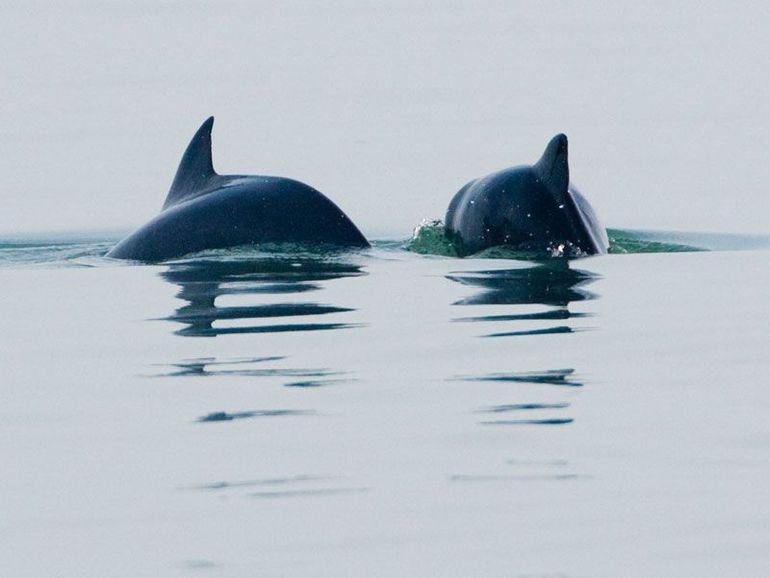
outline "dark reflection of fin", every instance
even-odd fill
[[[474,315],[456,318],[455,322],[495,322],[494,332],[483,334],[485,338],[532,336],[542,336],[544,341],[556,341],[551,336],[577,333],[587,328],[568,325],[570,319],[590,317],[592,313],[572,313],[568,306],[574,301],[594,300],[597,296],[585,290],[585,286],[599,278],[595,273],[571,268],[568,259],[556,259],[546,262],[535,262],[532,266],[513,269],[489,270],[458,273],[448,276],[449,280],[480,289],[477,293],[455,302],[454,305],[475,306]],[[494,382],[555,385],[569,387],[582,387],[582,383],[572,378],[573,369],[559,369],[541,372],[517,373],[491,373],[473,376],[458,376],[453,379],[480,382]],[[483,408],[477,412],[492,414],[538,410],[561,410],[569,407],[569,403],[514,403]],[[570,424],[574,419],[564,416],[538,419],[514,419],[481,421],[479,425],[512,426],[553,426]],[[488,315],[475,313],[483,306],[495,306]]]
[[[256,294],[273,294],[302,293],[320,290],[321,286],[317,284],[300,282],[294,283],[287,282],[281,283],[268,283],[257,285],[253,282],[249,282],[241,284],[234,282],[222,288],[221,295]]]
[[[322,283],[336,279],[365,275],[360,266],[343,261],[338,255],[335,259],[287,255],[274,256],[256,255],[252,258],[238,258],[196,259],[172,263],[160,275],[166,280],[181,287],[176,296],[188,302],[165,319],[184,324],[184,328],[177,331],[177,335],[199,337],[214,337],[218,335],[314,331],[359,327],[360,325],[341,322],[258,325],[258,324],[229,327],[214,326],[220,321],[254,320],[341,314],[353,311],[353,309],[333,304],[307,303],[273,303],[238,306],[217,306],[216,299],[223,295],[284,295],[319,290]]]
[[[231,413],[223,412],[214,412],[198,418],[196,422],[213,422],[230,421],[240,419],[263,417],[311,415],[316,412],[304,410],[288,410],[282,409],[280,410],[260,410],[240,412]]]
[[[297,475],[295,476],[276,478],[267,478],[239,481],[223,481],[206,484],[187,486],[179,489],[200,490],[220,490],[232,488],[237,488],[259,486],[276,486],[317,481],[321,481],[329,479],[324,477],[307,475]]]
[[[447,278],[462,284],[482,288],[482,292],[455,302],[455,305],[513,305],[536,304],[565,307],[571,302],[596,298],[593,294],[585,291],[581,287],[595,280],[597,276],[590,272],[571,269],[566,262],[557,261],[548,265],[541,265],[525,268],[501,270],[490,270],[449,275]]]
[[[506,481],[531,481],[554,480],[573,480],[583,477],[577,474],[557,474],[551,475],[547,474],[539,475],[535,474],[529,475],[514,475],[453,475],[449,477],[450,481],[457,482],[483,482]]]
[[[261,294],[272,295],[302,293],[320,290],[321,286],[316,283],[306,283],[302,282],[294,283],[287,282],[277,283],[263,283],[252,281],[248,282],[226,281],[225,284],[217,288],[213,287],[211,282],[197,282],[184,285],[176,295],[181,299],[189,301],[197,301],[211,297],[212,289],[216,291],[217,296],[226,295]]]
[[[334,384],[350,382],[354,380],[346,379],[329,379],[325,380],[311,380],[290,382],[283,384],[287,387],[304,388],[313,388],[326,386]]]
[[[563,386],[580,387],[584,384],[569,378],[574,374],[574,369],[562,369],[550,370],[539,372],[493,373],[477,376],[457,376],[454,380],[473,381],[484,381],[507,382],[558,385]]]
[[[516,331],[500,332],[484,335],[484,337],[498,337],[521,336],[528,336],[572,333],[578,331],[567,326],[558,326],[542,329],[524,330]]]
[[[289,324],[258,326],[244,327],[232,327],[218,328],[208,327],[204,328],[198,327],[189,327],[174,332],[178,335],[187,336],[212,336],[230,334],[246,334],[269,333],[298,332],[325,330],[360,327],[362,324],[331,323],[318,323],[314,324],[310,323],[305,324]]]
[[[528,420],[524,419],[520,420],[500,420],[486,421],[478,422],[482,425],[565,425],[573,422],[575,420],[571,418],[555,418],[553,419],[534,419]]]
[[[592,313],[573,313],[566,309],[556,309],[547,311],[534,313],[502,315],[496,315],[467,317],[452,319],[456,322],[479,322],[502,321],[519,321],[542,320],[562,320],[572,318],[581,318],[594,316]]]
[[[339,307],[321,305],[312,303],[301,303],[296,304],[276,304],[241,307],[214,307],[207,309],[199,309],[182,307],[173,315],[164,319],[192,324],[197,321],[224,320],[256,318],[285,317],[295,316],[318,315],[352,311],[352,309]]]
[[[495,305],[509,305],[513,311],[503,314],[498,309],[491,315],[478,315],[456,318],[456,322],[509,322],[513,324],[510,330],[493,332],[482,336],[489,338],[567,334],[583,330],[565,324],[548,327],[533,327],[526,322],[551,321],[564,321],[575,318],[590,317],[592,313],[572,313],[568,307],[571,302],[595,299],[595,295],[582,288],[597,279],[597,275],[586,271],[571,269],[567,260],[554,260],[527,267],[514,269],[488,270],[452,274],[447,279],[469,286],[479,287],[480,292],[455,302],[455,305],[472,306]],[[543,311],[522,311],[520,307],[533,305],[550,307]]]
[[[553,409],[561,409],[569,407],[569,403],[522,403],[520,404],[509,404],[486,407],[478,410],[479,413],[501,413],[526,410]]]
[[[361,266],[336,260],[319,259],[286,255],[282,256],[256,257],[252,259],[229,259],[225,258],[182,261],[172,264],[167,271],[161,274],[168,281],[182,285],[186,284],[217,281],[222,282],[235,282],[256,281],[264,283],[324,281],[344,277],[362,276]]]
[[[216,370],[212,371],[204,370],[200,371],[196,368],[190,371],[183,369],[177,372],[162,375],[165,376],[183,376],[194,375],[210,377],[213,376],[237,376],[260,377],[320,377],[336,375],[340,375],[342,372],[333,371],[321,369],[248,369]]]
[[[370,488],[364,487],[352,487],[350,488],[331,488],[299,490],[273,491],[253,492],[247,495],[256,498],[283,498],[306,497],[336,496],[340,495],[357,494],[368,492]]]

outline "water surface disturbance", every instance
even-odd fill
[[[770,564],[770,501],[762,498],[770,479],[770,423],[766,418],[770,395],[762,377],[770,374],[770,331],[761,307],[770,292],[768,249],[735,251],[736,238],[705,237],[610,233],[615,248],[609,255],[575,260],[527,260],[500,252],[464,259],[408,251],[400,241],[383,242],[366,251],[312,253],[295,247],[250,247],[200,254],[156,265],[138,266],[103,258],[109,239],[0,242],[3,391],[0,449],[9,467],[2,479],[4,548],[36,561],[40,543],[53,549],[70,571],[83,559],[104,575],[188,576],[192,573],[312,576],[320,572],[345,578],[376,573],[375,563],[385,564],[382,575],[491,576],[685,576],[752,575]],[[700,246],[710,251],[668,250],[670,245]]]

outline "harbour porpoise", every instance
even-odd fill
[[[445,221],[445,233],[460,256],[466,256],[494,246],[507,246],[520,251],[541,256],[557,256],[576,257],[606,253],[609,245],[606,231],[600,224],[590,204],[570,183],[569,177],[567,136],[559,133],[549,143],[537,164],[509,168],[469,182],[454,196],[447,210]]]
[[[157,262],[204,250],[228,248],[247,244],[288,242],[362,248],[369,247],[369,243],[344,212],[320,192],[301,182],[286,178],[269,176],[219,175],[212,168],[211,133],[214,119],[210,116],[201,126],[186,149],[160,214],[117,244],[106,256],[148,262]]]

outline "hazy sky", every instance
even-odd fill
[[[369,237],[404,236],[424,217],[442,217],[453,193],[469,179],[508,166],[536,161],[550,136],[560,131],[569,135],[572,180],[593,204],[607,226],[641,228],[770,233],[768,98],[770,94],[770,9],[767,2],[431,2],[211,2],[114,1],[0,2],[0,151],[0,232],[137,226],[159,211],[186,143],[207,115],[215,115],[214,160],[218,172],[290,176],[308,182],[338,203]]]

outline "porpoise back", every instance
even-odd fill
[[[567,137],[560,133],[550,141],[541,159],[534,165],[509,168],[469,182],[452,198],[445,219],[445,233],[460,256],[470,255],[494,246],[506,246],[535,255],[576,257],[608,252],[608,241],[606,231],[600,224],[590,204],[569,182],[568,151]]]
[[[280,243],[321,244],[342,247],[368,247],[369,243],[344,212],[320,192],[301,182],[283,177],[235,175],[218,175],[213,168],[211,145],[211,132],[214,120],[212,116],[204,122],[186,149],[160,214],[117,244],[106,256],[114,258],[156,262],[210,249],[219,249],[258,243]]]

